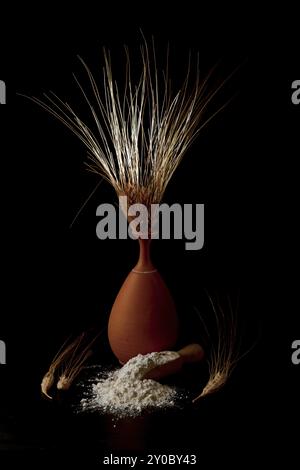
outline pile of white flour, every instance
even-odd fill
[[[90,409],[94,410],[98,410],[122,417],[139,415],[143,410],[151,408],[162,408],[175,406],[176,388],[161,384],[153,380],[144,378],[147,372],[157,366],[162,365],[179,357],[179,353],[168,351],[163,352],[155,352],[144,355],[140,354],[128,361],[122,368],[109,373],[99,378],[97,382],[92,385],[92,396],[81,400],[81,405],[84,410]]]

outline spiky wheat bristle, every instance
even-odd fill
[[[66,340],[52,361],[47,372],[44,376],[41,383],[41,391],[46,397],[52,399],[49,393],[55,382],[58,378],[57,388],[61,390],[65,390],[69,389],[72,383],[82,369],[86,361],[92,353],[91,348],[96,339],[98,338],[101,332],[95,335],[91,340],[87,338],[87,333],[83,332],[69,344],[67,344],[68,340]]]
[[[73,109],[54,94],[45,95],[46,101],[35,98],[31,98],[61,121],[86,145],[91,161],[89,168],[98,173],[114,187],[118,195],[123,194],[128,196],[130,204],[143,203],[148,207],[153,203],[159,203],[172,176],[183,156],[200,130],[223,106],[208,118],[205,118],[208,105],[222,86],[230,77],[213,89],[208,89],[209,75],[201,81],[197,64],[195,81],[192,81],[189,61],[186,77],[180,89],[175,93],[171,93],[171,86],[167,71],[163,72],[162,87],[157,69],[154,44],[151,55],[146,42],[141,48],[142,68],[139,80],[135,85],[131,78],[129,53],[126,49],[127,63],[125,86],[122,94],[113,77],[110,56],[104,49],[103,88],[101,92],[88,66],[80,59],[87,73],[93,95],[93,101],[75,77],[75,79],[90,110],[97,129],[96,133],[84,122],[79,118]]]
[[[194,403],[201,398],[214,393],[221,389],[225,385],[233,370],[236,364],[241,357],[237,340],[237,313],[233,309],[229,301],[229,309],[225,312],[223,308],[209,296],[209,301],[213,311],[215,319],[217,335],[215,341],[212,341],[210,355],[208,359],[209,378],[201,393],[193,401]]]

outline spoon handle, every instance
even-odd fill
[[[195,344],[190,344],[179,350],[178,352],[183,359],[184,364],[185,363],[190,363],[197,362],[202,360],[204,356],[204,351],[202,347],[198,344],[194,343]]]

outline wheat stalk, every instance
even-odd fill
[[[68,390],[76,377],[78,376],[88,358],[93,354],[91,348],[93,344],[102,332],[102,330],[91,339],[90,340],[87,333],[83,332],[70,343],[68,344],[69,338],[65,341],[53,359],[48,370],[44,376],[41,383],[41,391],[47,398],[52,399],[52,395],[49,395],[51,389],[54,385],[57,379],[58,379],[56,386],[60,390]]]
[[[159,203],[172,176],[187,150],[199,132],[225,105],[220,108],[209,118],[205,118],[208,106],[216,94],[232,74],[223,82],[213,89],[209,89],[209,83],[212,72],[204,79],[200,81],[199,66],[197,60],[195,80],[191,80],[191,65],[189,60],[185,81],[175,94],[171,92],[171,82],[168,75],[168,66],[162,75],[164,80],[159,80],[160,75],[157,69],[154,43],[150,54],[146,41],[141,47],[142,66],[140,76],[135,84],[132,79],[129,54],[126,48],[127,62],[125,84],[122,94],[113,77],[110,55],[104,48],[103,81],[101,91],[87,65],[80,59],[87,73],[92,92],[92,100],[75,76],[75,79],[92,115],[96,131],[92,130],[75,112],[72,107],[53,93],[43,95],[46,99],[31,98],[67,126],[87,147],[90,161],[88,167],[99,174],[111,184],[119,195],[127,195],[129,204],[140,203],[149,207],[152,203]]]
[[[208,359],[208,366],[209,378],[201,393],[193,401],[194,403],[201,398],[214,393],[221,389],[227,382],[235,366],[241,357],[237,337],[237,314],[234,310],[230,302],[229,303],[229,309],[225,311],[218,302],[214,302],[212,298],[208,295],[210,304],[214,314],[216,329],[216,336],[215,341],[211,340],[211,350]],[[205,328],[207,336],[211,336],[208,332],[207,326]]]

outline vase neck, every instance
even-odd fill
[[[141,271],[150,271],[155,269],[152,263],[150,255],[150,249],[151,239],[139,239],[139,258],[138,262],[135,267],[134,270]]]

